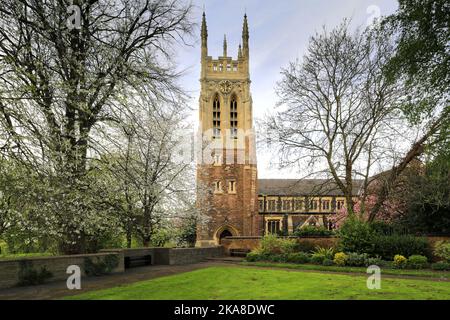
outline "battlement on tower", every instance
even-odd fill
[[[228,78],[241,78],[247,76],[247,67],[242,58],[235,61],[232,57],[219,57],[218,59],[214,59],[209,56],[203,61],[204,67],[205,75],[209,77],[216,77],[221,78],[225,77]]]

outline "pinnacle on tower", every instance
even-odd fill
[[[248,43],[249,36],[249,32],[248,25],[247,16],[245,13],[244,17],[243,30],[242,37],[243,35],[244,45],[245,47],[245,42],[247,41]]]
[[[208,35],[207,29],[206,18],[205,12],[204,11],[202,17],[201,34],[201,39],[206,42]]]
[[[203,11],[201,28],[201,32],[202,50],[202,56],[206,57],[208,52],[207,47],[207,42],[208,34],[206,20],[206,15],[204,11]]]
[[[238,58],[242,58],[242,48],[241,44],[239,44],[238,53]]]
[[[244,17],[243,30],[242,34],[243,42],[243,52],[245,57],[248,58],[249,52],[249,32],[248,25],[247,16],[245,13]]]
[[[227,57],[227,42],[226,35],[224,35],[223,50],[223,57]]]

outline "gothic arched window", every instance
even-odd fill
[[[237,139],[238,135],[238,120],[237,103],[237,99],[235,95],[233,95],[231,100],[230,109],[230,124],[231,134],[231,138]]]
[[[220,102],[218,94],[216,94],[216,95],[213,102],[213,137],[215,138],[219,138],[221,133],[220,127],[221,123],[220,118],[221,114],[220,109]]]

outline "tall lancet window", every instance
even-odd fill
[[[221,134],[220,125],[221,125],[220,118],[221,114],[220,109],[220,102],[219,97],[216,93],[216,95],[213,102],[213,138],[220,138]]]
[[[237,139],[238,135],[238,119],[237,104],[237,100],[235,95],[233,95],[231,100],[230,111],[230,124],[231,134],[231,138],[236,139]]]

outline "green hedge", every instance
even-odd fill
[[[421,255],[426,257],[431,258],[431,251],[429,243],[427,239],[423,237],[417,237],[410,235],[377,235],[372,238],[373,244],[373,248],[368,253],[374,256],[379,256],[386,260],[392,260],[394,256],[398,254],[407,257],[414,255]]]
[[[353,252],[361,254],[366,253],[373,257],[378,256],[385,260],[392,260],[395,255],[402,255],[406,257],[413,255],[422,255],[431,258],[431,249],[427,239],[423,237],[417,237],[412,235],[402,234],[398,234],[380,231],[380,224],[371,224],[354,218],[348,219],[338,232],[339,240],[338,246],[340,251],[347,252]]]
[[[415,269],[423,269],[427,267],[428,265],[428,261],[427,257],[420,255],[413,255],[408,258],[408,268]]]
[[[450,263],[444,261],[440,261],[431,265],[431,266],[433,270],[444,271],[450,271]]]
[[[310,262],[310,255],[306,253],[301,252],[297,253],[281,254],[276,254],[257,252],[251,252],[247,254],[246,261],[251,262],[257,262],[261,261],[272,262],[285,262],[301,264]]]

